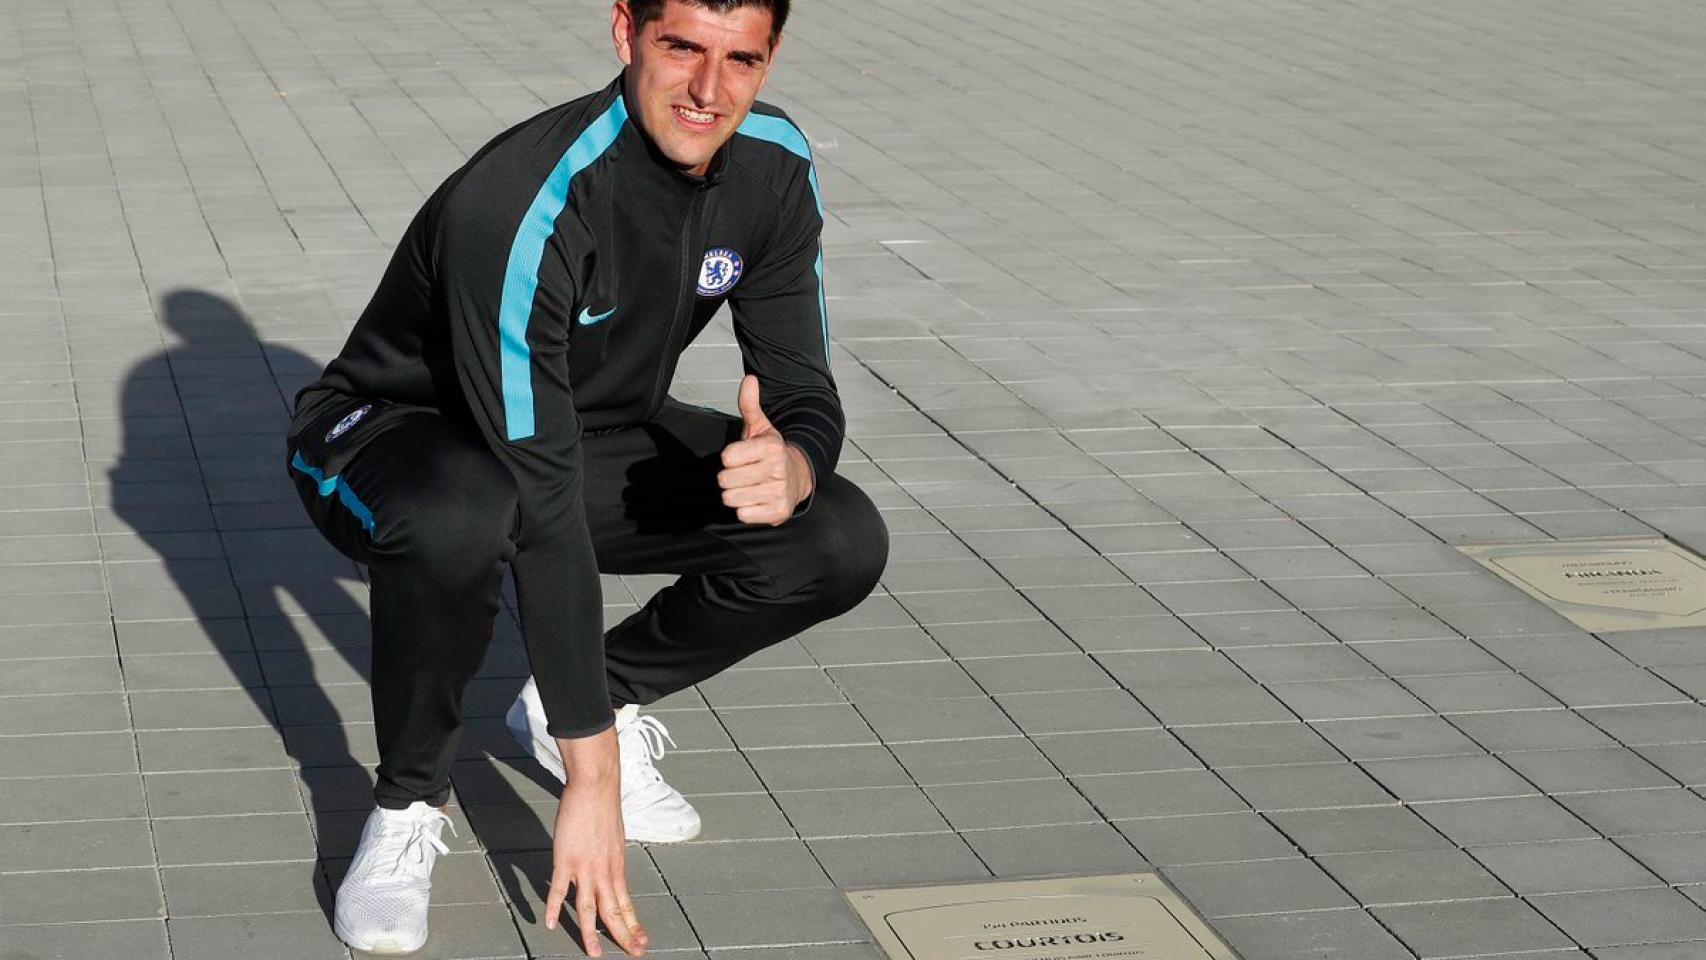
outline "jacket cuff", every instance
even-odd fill
[[[820,479],[828,473],[821,458],[822,454],[811,443],[801,442],[800,435],[790,435],[784,431],[784,439],[787,444],[800,450],[811,472],[811,492],[795,506],[790,518],[804,515],[810,508],[815,499]]]
[[[579,739],[599,734],[612,727],[615,721],[615,716],[613,710],[604,719],[589,727],[564,727],[551,722],[547,722],[547,731],[552,737],[562,739]]]

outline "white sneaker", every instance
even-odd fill
[[[351,948],[377,954],[405,954],[419,949],[426,943],[431,870],[438,854],[449,852],[439,836],[447,825],[455,833],[449,817],[434,806],[418,801],[403,810],[376,808],[365,824],[356,854],[337,892],[333,931]]]
[[[653,762],[666,754],[664,743],[675,746],[664,725],[656,717],[639,715],[636,705],[627,705],[617,712],[616,725],[620,758],[622,809],[626,839],[644,843],[668,843],[689,840],[700,834],[701,818],[686,799],[664,781]],[[506,715],[506,725],[516,741],[560,782],[567,780],[556,742],[547,731],[547,722],[535,681],[530,677]]]

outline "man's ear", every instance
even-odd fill
[[[633,58],[634,20],[626,0],[615,0],[611,10],[613,44],[618,57],[625,66],[632,64]]]

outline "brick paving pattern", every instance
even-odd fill
[[[826,196],[834,360],[852,422],[843,470],[878,499],[896,536],[883,590],[852,613],[658,706],[680,746],[663,768],[706,814],[700,842],[631,849],[631,875],[660,957],[727,960],[868,960],[877,956],[836,887],[1159,868],[1249,960],[1491,957],[1700,960],[1706,947],[1706,631],[1584,633],[1458,555],[1452,543],[1657,533],[1706,549],[1706,10],[1686,0],[1132,0],[863,0],[801,3],[769,92],[811,135]],[[369,802],[365,588],[307,525],[280,466],[287,399],[335,351],[423,194],[496,130],[604,83],[616,69],[597,0],[8,0],[0,14],[0,956],[98,960],[346,958],[324,915]],[[436,874],[429,958],[578,956],[568,938],[537,926],[552,797],[501,729],[525,665],[508,622],[469,703],[453,812],[461,834]],[[683,362],[676,395],[732,409],[738,361],[722,319]],[[608,579],[612,618],[662,581]]]

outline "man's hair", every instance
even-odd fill
[[[680,0],[686,3],[721,13],[742,7],[754,7],[768,10],[773,15],[770,41],[773,45],[782,33],[789,11],[789,0]],[[637,32],[649,22],[660,17],[668,0],[627,0],[633,23],[633,29]]]

